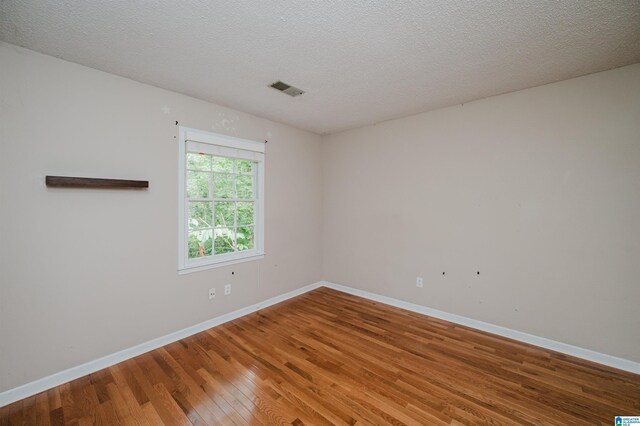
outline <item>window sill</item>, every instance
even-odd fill
[[[263,259],[266,255],[263,253],[258,253],[253,255],[245,257],[227,260],[219,261],[215,263],[210,263],[201,265],[197,265],[187,266],[178,269],[178,274],[181,275],[202,271],[210,269],[232,265],[241,263]]]

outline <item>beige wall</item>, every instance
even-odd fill
[[[640,64],[491,98],[325,137],[322,149],[324,203],[323,276],[327,280],[640,362]],[[424,289],[415,288],[416,275],[424,277]]]
[[[320,137],[290,127],[5,44],[0,47],[0,392],[183,328],[319,280],[321,276],[321,197]],[[264,260],[179,276],[177,272],[177,134],[176,119],[182,125],[257,140],[269,139],[266,155],[266,256]],[[149,179],[149,191],[46,189],[43,178],[46,174]],[[219,295],[212,303],[207,299],[208,288],[216,286]],[[232,296],[222,296],[222,286],[233,283]]]
[[[640,283],[640,64],[329,136],[324,138],[277,123],[0,43],[0,392],[317,281],[321,278],[640,362],[640,318],[637,314]],[[177,274],[177,119],[181,125],[257,140],[269,139],[266,157],[266,259],[181,276]],[[49,174],[150,179],[149,191],[113,191],[46,189],[43,178]],[[223,284],[234,284],[232,296],[221,296]],[[219,296],[210,303],[207,288],[216,286]],[[425,287],[417,290],[414,278],[424,276]]]

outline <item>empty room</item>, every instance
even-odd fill
[[[640,425],[640,2],[636,0],[438,0],[338,1],[0,0],[0,425]]]

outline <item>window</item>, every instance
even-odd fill
[[[264,207],[264,144],[252,141],[180,127],[179,132],[179,173],[180,177],[179,198],[179,245],[179,271],[190,272],[264,257],[263,213]]]

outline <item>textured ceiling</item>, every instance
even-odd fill
[[[595,72],[640,61],[640,0],[466,0],[291,1],[149,0],[0,0],[0,39],[67,60],[323,134]],[[307,92],[294,99],[266,86],[280,79]]]

